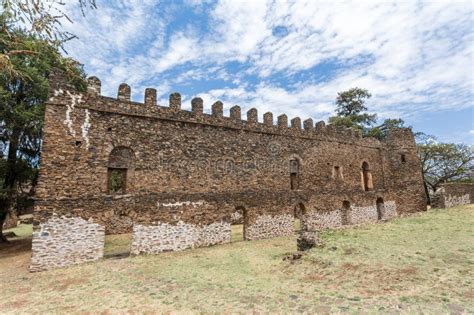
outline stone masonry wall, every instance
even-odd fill
[[[316,211],[311,211],[304,215],[303,223],[308,231],[314,230],[332,228],[336,228],[343,225],[343,215],[345,211],[344,209],[335,210],[326,212]],[[351,206],[347,213],[347,218],[348,220],[347,225],[368,223],[374,223],[378,221],[377,205],[375,204],[368,206]],[[386,201],[381,208],[381,220],[388,220],[397,216],[396,207],[396,203],[393,201]]]
[[[175,225],[164,223],[149,226],[139,225],[134,225],[133,232],[133,239],[131,247],[131,253],[135,255],[146,253],[155,254],[168,251],[180,251],[185,249],[227,243],[231,241],[231,227],[230,223],[222,222],[214,223],[200,227],[198,226],[187,224],[182,221]]]
[[[349,222],[352,224],[359,224],[372,222],[373,223],[378,221],[378,217],[376,204],[371,206],[363,207],[352,206],[349,212]]]
[[[46,222],[41,223],[36,229],[33,234],[32,249],[32,258],[30,268],[31,271],[39,271],[56,268],[98,260],[103,257],[103,252],[105,236],[104,227],[92,222],[92,219],[88,221],[78,217],[71,218],[54,216]]]
[[[252,224],[244,227],[244,239],[249,240],[253,240],[269,238],[290,235],[294,232],[294,217],[288,214],[286,215],[263,215],[257,218],[257,220]]]
[[[255,107],[242,114],[240,106],[228,107],[218,101],[211,105],[210,114],[203,110],[204,104],[201,98],[191,99],[190,110],[183,110],[179,93],[171,93],[168,106],[156,105],[156,90],[146,89],[143,103],[131,101],[131,88],[121,83],[116,99],[100,95],[100,79],[90,78],[87,92],[79,92],[66,83],[61,72],[52,72],[51,89],[45,112],[41,166],[35,199],[34,224],[37,228],[50,220],[53,214],[91,219],[104,227],[107,234],[130,233],[135,225],[136,242],[135,251],[151,252],[212,244],[227,241],[224,231],[231,222],[244,222],[246,239],[253,239],[286,235],[292,233],[295,210],[315,214],[315,225],[330,226],[336,224],[336,214],[344,201],[363,209],[374,206],[377,198],[395,201],[397,214],[426,210],[425,196],[413,134],[407,129],[394,129],[384,141],[363,137],[355,130],[327,125],[322,121],[314,123],[312,119],[289,118],[284,114],[277,116],[270,112],[264,113],[262,122]],[[111,189],[110,177],[118,172],[122,177],[120,190]],[[202,228],[216,227],[216,238],[199,237]],[[375,218],[371,209],[361,212],[358,222]],[[363,178],[368,172],[373,184],[367,191]],[[158,242],[157,234],[164,238],[165,245]],[[46,249],[37,247],[39,256]],[[190,239],[183,230],[194,235]],[[235,217],[241,210],[243,218]],[[179,240],[172,241],[177,234]]]
[[[329,212],[322,212],[314,211],[309,213],[304,216],[304,223],[308,230],[315,230],[333,228],[340,227],[342,224],[342,210],[334,210]]]
[[[395,201],[387,201],[386,203],[385,201],[382,211],[382,220],[388,220],[393,218],[397,216],[396,204]]]
[[[432,208],[447,208],[456,206],[461,205],[470,204],[474,202],[474,184],[470,183],[450,183],[448,184],[443,184],[435,193],[432,198],[431,203]]]

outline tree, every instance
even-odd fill
[[[6,153],[6,162],[1,173],[0,202],[0,241],[7,241],[2,233],[3,223],[8,212],[14,208],[22,184],[29,182],[33,187],[36,182],[37,168],[40,160],[39,156],[42,136],[41,132],[44,112],[44,103],[47,98],[49,87],[48,76],[53,68],[59,68],[64,71],[69,81],[81,90],[85,90],[85,75],[81,65],[69,58],[64,58],[59,50],[61,46],[16,26],[6,14],[2,13],[0,17],[0,27],[3,31],[0,35],[0,52],[7,52],[8,64],[11,70],[3,68],[0,74],[0,140]]]
[[[368,129],[367,134],[367,136],[372,137],[374,137],[380,140],[386,138],[391,129],[400,128],[407,128],[412,129],[412,127],[410,126],[405,126],[405,124],[404,120],[400,119],[385,119],[383,123],[381,125]]]
[[[65,42],[76,37],[75,35],[62,29],[62,21],[66,20],[72,22],[67,13],[62,9],[66,4],[61,0],[51,0],[47,1],[41,0],[2,0],[2,9],[1,14],[2,18],[1,33],[9,35],[9,38],[19,42],[23,38],[14,38],[10,32],[12,25],[16,25],[22,29],[27,34],[35,36],[37,39],[45,41],[52,46],[62,48]],[[27,75],[19,69],[15,68],[15,64],[11,62],[11,58],[16,55],[31,54],[35,53],[27,47],[18,48],[20,47],[5,46],[0,52],[0,71],[6,73],[10,76],[20,77]],[[96,9],[96,4],[95,0],[77,0],[83,16],[87,8]]]
[[[366,113],[367,109],[365,105],[366,100],[370,98],[371,94],[365,89],[355,87],[343,92],[339,92],[336,101],[336,116],[329,117],[329,122],[335,125],[348,127],[364,131],[369,127],[376,122],[376,115]]]
[[[457,181],[468,181],[472,180],[472,175],[474,171],[474,151],[468,146],[463,144],[445,143],[437,143],[434,137],[419,133],[417,137],[420,141],[417,146],[422,166],[422,170],[424,181],[428,196],[428,189],[434,192],[438,189],[439,185],[443,183]]]

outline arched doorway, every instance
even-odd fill
[[[344,225],[349,225],[350,223],[350,207],[351,209],[350,202],[346,200],[342,202],[342,213],[341,224]]]
[[[107,194],[114,195],[122,195],[133,192],[133,173],[135,165],[135,154],[131,148],[124,146],[116,146],[109,154],[107,166],[107,182],[105,186]],[[116,258],[125,257],[129,255],[132,242],[132,231],[134,219],[130,215],[126,209],[119,207],[114,207],[111,211],[111,216],[107,219],[114,222],[113,225],[121,230],[118,232],[114,232],[114,235],[107,235],[105,239],[104,248],[104,258]]]
[[[241,206],[236,206],[235,209],[234,214],[237,214],[241,216],[241,217],[236,224],[232,224],[231,227],[231,241],[233,242],[242,241],[246,239],[245,237],[246,233],[246,225],[247,227],[249,223],[248,220],[248,214],[247,210],[244,206],[240,205]]]
[[[377,214],[377,218],[378,220],[382,220],[384,212],[384,203],[383,198],[379,197],[380,198],[377,198],[376,202]]]

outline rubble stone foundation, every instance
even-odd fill
[[[39,271],[68,266],[97,260],[102,258],[105,238],[104,227],[92,222],[92,219],[87,221],[81,218],[74,217],[72,218],[54,216],[46,222],[41,223],[33,234],[32,249],[32,255],[30,271]]]
[[[164,223],[147,226],[138,224],[133,227],[133,239],[131,249],[131,254],[136,255],[143,253],[155,254],[168,251],[179,251],[191,248],[207,246],[226,243],[230,242],[231,238],[231,223],[221,222],[203,226],[197,226],[181,222],[175,225]]]

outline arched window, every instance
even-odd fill
[[[367,162],[363,162],[362,167],[361,173],[362,177],[362,186],[365,191],[368,191],[373,189],[373,185],[371,171],[370,173],[369,165]]]
[[[297,159],[293,159],[291,160],[290,161],[290,189],[293,190],[299,189],[299,162]]]
[[[381,220],[383,218],[384,208],[384,203],[383,198],[379,197],[376,201],[377,215],[378,220]]]
[[[127,183],[129,170],[133,168],[134,158],[134,153],[130,148],[126,147],[115,147],[112,151],[109,156],[108,164],[107,181],[107,190],[109,194],[125,194],[127,191]]]
[[[343,201],[342,208],[342,216],[341,221],[342,225],[346,225],[350,224],[350,202],[346,200],[347,201]]]

